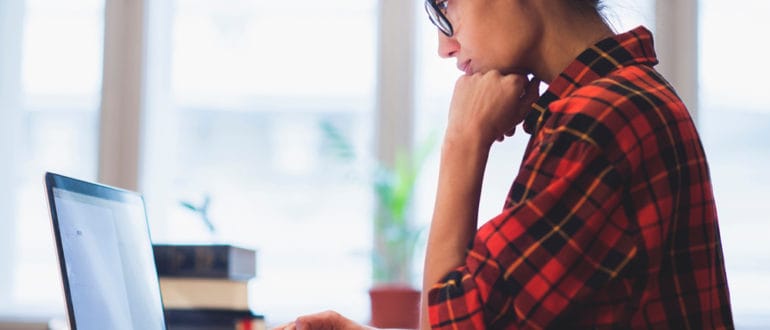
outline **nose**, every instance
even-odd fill
[[[443,58],[455,57],[460,48],[460,45],[454,37],[448,37],[444,34],[438,30],[438,55]]]

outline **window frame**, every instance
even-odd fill
[[[0,110],[3,118],[0,122],[0,150],[11,154],[10,158],[14,160],[19,153],[16,141],[20,141],[23,118],[21,103],[21,72],[22,34],[16,31],[23,31],[24,0],[7,0],[0,2],[0,44],[3,50],[0,54]],[[16,195],[8,189],[1,189],[0,194],[0,225],[3,229],[0,233],[0,264],[14,264],[17,257],[15,252],[16,248],[15,230],[16,226],[15,207],[7,207],[5,203],[13,204],[16,199]],[[14,274],[10,272],[0,272],[0,292],[11,292]],[[0,165],[0,173],[17,173],[17,161],[2,161]],[[0,179],[0,187],[14,187],[16,182],[12,176],[2,175]],[[13,302],[7,301],[10,297],[0,296],[0,307],[11,306]]]

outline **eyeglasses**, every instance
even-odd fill
[[[453,28],[451,24],[448,20],[445,15],[446,9],[446,0],[438,0],[425,0],[425,9],[432,23],[444,34],[448,37],[453,37]]]

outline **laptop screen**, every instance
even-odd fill
[[[143,200],[138,194],[48,173],[46,179],[50,206],[63,280],[71,329],[165,329],[161,299]]]

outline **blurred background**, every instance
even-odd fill
[[[442,60],[436,55],[437,33],[417,0],[268,1],[264,0],[76,0],[0,0],[0,322],[40,322],[64,315],[62,292],[43,188],[43,172],[52,171],[140,191],[145,195],[154,242],[226,241],[259,249],[258,279],[253,282],[252,307],[274,324],[294,319],[297,315],[332,309],[363,323],[369,318],[367,291],[371,284],[370,250],[375,200],[367,178],[377,164],[392,162],[399,149],[408,151],[442,133],[454,81],[459,75],[453,60]],[[770,328],[770,152],[770,69],[765,62],[770,46],[760,41],[770,29],[770,2],[763,0],[720,1],[606,0],[605,14],[618,32],[643,24],[654,31],[664,70],[694,113],[711,168],[737,328]],[[480,223],[498,213],[518,167],[527,136],[521,134],[493,147],[482,191]],[[427,226],[432,208],[438,167],[438,146],[429,155],[417,184],[412,217]],[[356,157],[337,157],[327,137],[329,125],[353,143]],[[219,229],[214,237],[182,202],[198,204],[210,200],[209,216]],[[414,260],[420,270],[422,256]]]

